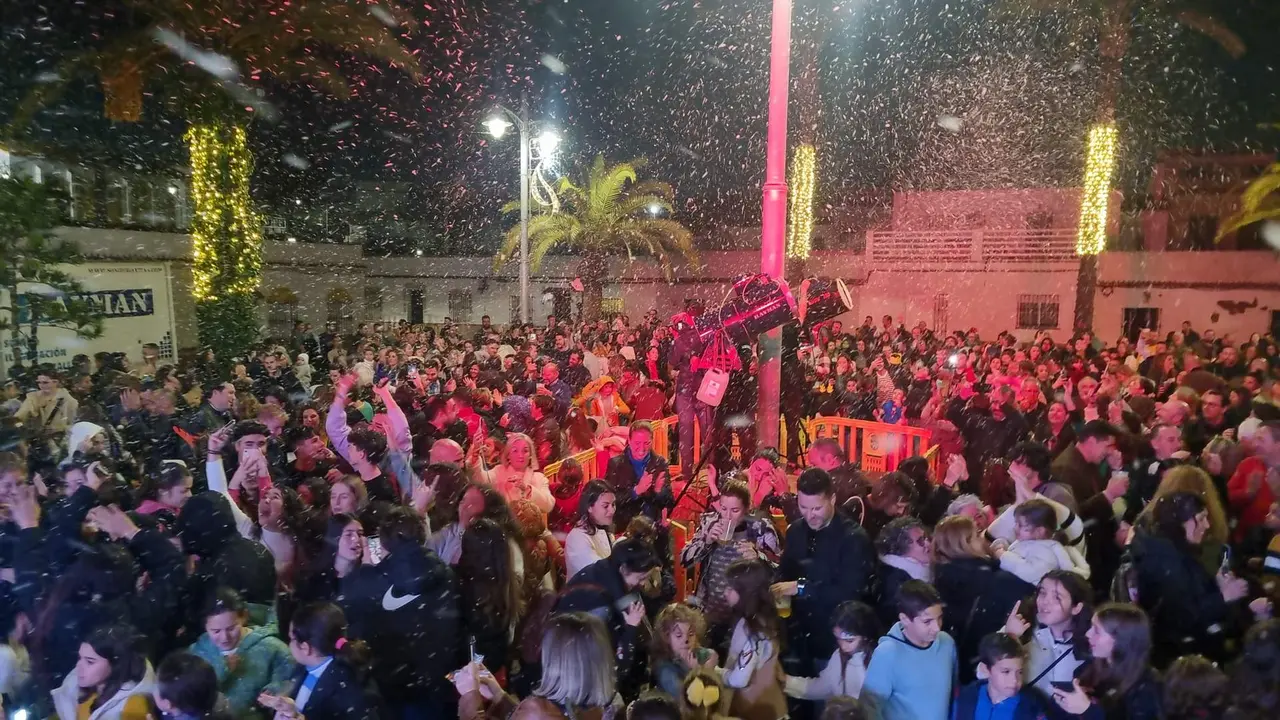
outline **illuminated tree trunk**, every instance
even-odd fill
[[[257,338],[259,327],[255,300],[262,267],[262,238],[261,221],[250,200],[250,183],[253,161],[244,127],[225,120],[211,119],[192,122],[185,136],[191,163],[193,282],[192,293],[197,302],[197,315],[201,343],[225,356],[243,352]]]
[[[818,59],[823,40],[822,16],[815,2],[801,2],[798,12],[799,41],[795,44],[798,67],[794,97],[798,132],[790,163],[788,223],[786,252],[792,277],[803,277],[806,273],[805,263],[811,251],[812,233],[814,224],[813,209],[817,176],[817,129],[820,119],[820,107]]]
[[[1122,74],[1122,64],[1129,40],[1131,0],[1112,0],[1103,7],[1100,39],[1101,73],[1097,115],[1088,137],[1076,251],[1080,259],[1077,281],[1074,321],[1076,331],[1093,328],[1098,271],[1098,256],[1106,248],[1108,213],[1118,142],[1118,132],[1115,122],[1115,111]]]
[[[580,313],[582,321],[593,322],[600,318],[603,302],[603,284],[607,268],[607,262],[604,256],[597,253],[588,253],[579,264],[578,268],[579,276],[583,284],[583,295]]]

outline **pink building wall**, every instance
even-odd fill
[[[1188,319],[1196,329],[1213,328],[1220,335],[1228,334],[1241,341],[1253,332],[1265,333],[1270,326],[1272,313],[1280,310],[1280,262],[1274,253],[1262,251],[1212,252],[1170,252],[1105,253],[1100,257],[1097,299],[1095,303],[1095,329],[1102,338],[1112,340],[1121,334],[1124,309],[1134,307],[1160,308],[1162,333],[1178,327]]]
[[[1037,188],[1024,190],[1009,189],[949,191],[898,191],[894,193],[890,230],[928,230],[1003,229],[1007,230],[1022,229],[1077,228],[1080,200],[1080,189]],[[1114,232],[1118,231],[1121,194],[1115,191],[1112,196],[1109,214],[1109,224]]]

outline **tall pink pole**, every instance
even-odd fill
[[[763,189],[762,218],[761,273],[782,281],[785,273],[785,240],[787,205],[786,162],[791,20],[792,0],[774,0],[773,5],[766,161],[766,177]],[[761,336],[759,343],[757,430],[759,447],[778,446],[780,417],[781,331],[779,327]]]

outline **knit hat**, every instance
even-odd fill
[[[72,427],[68,435],[68,456],[74,455],[75,453],[84,451],[83,445],[97,434],[105,433],[105,429],[96,424],[88,422],[77,422]]]

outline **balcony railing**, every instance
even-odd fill
[[[904,231],[867,231],[866,256],[872,264],[919,266],[923,263],[952,265],[1029,264],[1049,262],[1068,262],[1075,261],[1076,230],[1068,228],[1041,230]]]

